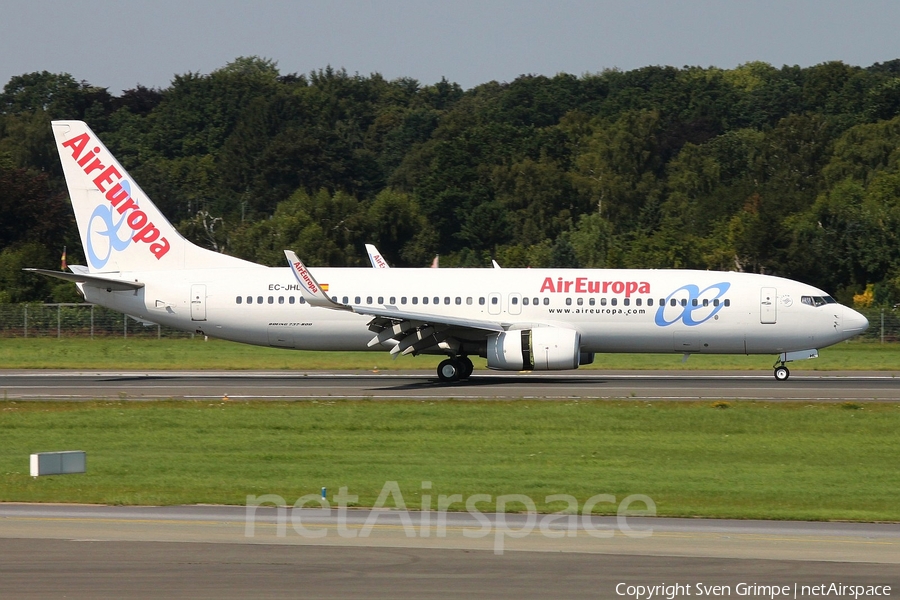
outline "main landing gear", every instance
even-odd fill
[[[437,374],[440,381],[445,382],[451,382],[468,379],[472,373],[474,368],[472,361],[466,356],[462,356],[449,358],[441,362],[437,369]]]

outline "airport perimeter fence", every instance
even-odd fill
[[[130,317],[103,307],[87,303],[71,303],[49,304],[31,303],[27,304],[0,304],[0,338],[96,337],[153,338],[192,338],[195,334],[155,324],[147,325]]]
[[[94,337],[193,338],[195,334],[155,324],[148,325],[122,314],[97,305],[87,303],[31,304],[0,304],[0,338],[57,337]],[[900,342],[900,308],[894,309],[864,309],[860,311],[869,319],[870,326],[860,339],[885,343]]]

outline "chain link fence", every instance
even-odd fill
[[[93,304],[81,303],[77,304],[0,304],[0,337],[8,338],[29,337],[81,337],[108,336],[154,338],[191,338],[194,334],[159,325],[145,325],[125,315]],[[869,329],[860,337],[868,341],[900,342],[900,308],[894,309],[865,309],[860,311],[870,320]]]
[[[0,304],[0,338],[53,337],[107,337],[111,336],[149,338],[191,338],[195,334],[159,325],[145,325],[141,322],[122,314],[100,306],[87,303],[31,304]]]
[[[861,337],[866,340],[871,341],[880,341],[884,343],[900,341],[900,308],[886,309],[862,309],[859,311],[869,319],[869,328]]]

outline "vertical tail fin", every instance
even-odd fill
[[[377,268],[386,269],[391,267],[389,265],[375,246],[371,244],[364,244],[371,264],[373,268]]]
[[[151,201],[86,124],[80,121],[52,121],[52,127],[90,272],[108,272],[239,266],[252,266],[248,262],[198,247],[184,239]]]

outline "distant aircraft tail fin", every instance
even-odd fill
[[[371,264],[373,268],[386,269],[391,267],[389,265],[375,246],[371,244],[364,244]]]
[[[52,127],[87,261],[90,272],[109,272],[240,266],[253,266],[249,262],[198,247],[183,238],[85,123],[80,121],[52,121]]]

